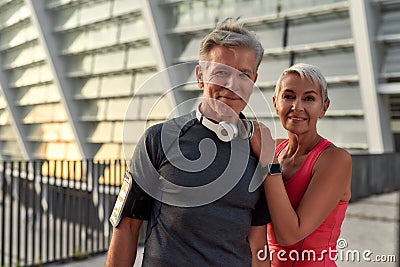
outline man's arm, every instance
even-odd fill
[[[141,220],[124,217],[121,221],[118,227],[114,228],[112,237],[111,241],[107,255],[106,263],[106,267],[125,266],[129,267],[133,266],[135,261],[138,243],[139,233],[143,221]]]
[[[264,226],[251,226],[248,238],[252,254],[252,267],[269,267],[270,265],[269,253],[267,243],[267,229],[266,225],[262,225]]]

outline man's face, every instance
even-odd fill
[[[195,71],[199,80],[199,86],[203,88],[203,102],[204,108],[209,109],[223,117],[237,116],[246,106],[253,90],[253,85],[257,78],[257,74],[255,70],[256,63],[255,52],[251,49],[237,47],[233,48],[229,48],[221,46],[214,46],[210,52],[208,62],[202,62]]]

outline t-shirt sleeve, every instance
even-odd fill
[[[133,178],[131,188],[127,197],[126,205],[125,205],[122,213],[122,217],[126,217],[144,220],[148,220],[150,218],[151,208],[153,204],[153,198],[150,196],[143,190],[140,187]]]
[[[111,223],[114,227],[118,227],[123,217],[133,218],[142,220],[146,220],[150,219],[151,207],[153,203],[153,199],[140,188],[134,180],[131,173],[128,170],[125,174],[124,179],[122,184],[114,206],[113,210],[109,219]]]
[[[129,171],[126,172],[125,176],[124,183],[120,188],[125,190],[117,198],[114,210],[119,210],[119,217],[115,216],[116,225],[121,220],[117,218],[127,217],[144,220],[148,220],[150,217],[152,208],[154,201],[153,194],[157,186],[156,182],[159,178],[158,171],[157,139],[158,139],[156,127],[151,127],[144,133],[138,142],[131,160]],[[127,190],[124,188],[130,188]]]
[[[254,226],[261,226],[266,224],[270,222],[271,220],[269,212],[267,205],[266,198],[264,193],[263,190],[259,190],[261,191],[260,196],[261,194],[259,201],[256,203],[255,208],[252,213],[252,220],[251,225]]]

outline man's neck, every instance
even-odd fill
[[[239,115],[235,113],[234,114],[232,110],[232,114],[221,114],[216,111],[209,106],[203,103],[202,102],[199,106],[199,110],[202,115],[206,117],[212,121],[216,123],[223,121],[231,122],[232,123],[237,124],[238,118],[239,120]]]

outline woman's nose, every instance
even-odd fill
[[[302,105],[301,100],[297,100],[293,101],[291,109],[294,111],[302,111],[303,109]]]

